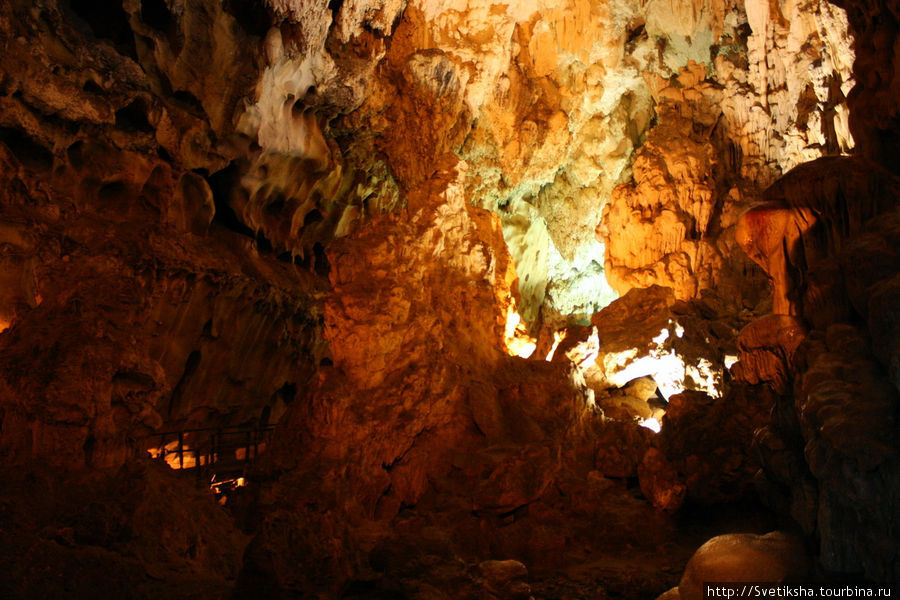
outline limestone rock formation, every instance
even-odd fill
[[[487,598],[499,600],[528,600],[532,598],[530,586],[523,580],[529,575],[524,565],[516,561],[485,561],[478,566],[485,581],[485,589]]]
[[[572,381],[568,366],[540,361],[533,365],[503,352],[505,314],[510,302],[511,267],[495,216],[464,204],[457,178],[428,179],[409,195],[409,215],[389,215],[373,220],[369,226],[333,244],[329,254],[333,291],[324,310],[333,366],[321,369],[314,386],[288,409],[273,440],[266,469],[276,479],[264,497],[267,517],[252,546],[245,577],[264,572],[282,589],[305,594],[328,585],[339,586],[356,577],[369,563],[361,533],[401,517],[401,510],[448,497],[483,518],[511,514],[525,509],[546,495],[561,477],[578,468],[577,446],[583,445],[591,412],[585,392]],[[280,556],[321,556],[334,556],[336,568],[294,579]],[[335,515],[323,520],[321,531],[309,532],[310,505]],[[288,547],[293,531],[309,540],[302,548]],[[323,535],[341,540],[341,548],[321,547]],[[349,564],[335,560],[344,555],[354,557]]]
[[[175,175],[166,166],[129,154],[76,141],[58,171],[43,182],[44,206],[27,200],[34,173],[9,154],[3,155],[3,176],[11,193],[1,205],[19,270],[2,307],[7,324],[1,360],[3,372],[3,450],[10,461],[21,463],[36,458],[62,465],[120,466],[131,452],[128,441],[143,437],[164,424],[230,424],[258,418],[265,405],[284,403],[278,392],[297,386],[299,361],[310,361],[318,350],[302,336],[318,328],[316,303],[300,281],[315,282],[292,266],[268,261],[227,244],[238,236],[214,242],[205,234],[189,233],[174,243],[170,236],[178,229],[164,216],[183,196],[176,191],[203,179]],[[93,180],[83,165],[91,164],[105,172],[109,183]],[[119,209],[109,213],[110,202]]]
[[[856,84],[848,95],[847,104],[850,110],[850,127],[862,155],[884,166],[894,173],[900,172],[897,153],[896,128],[898,109],[896,91],[899,84],[895,71],[891,68],[897,61],[897,49],[896,32],[900,21],[896,5],[892,2],[876,2],[862,1],[848,3],[846,7],[850,31],[854,37],[856,58],[853,65]]]
[[[685,390],[701,390],[718,397],[722,394],[726,357],[734,354],[733,338],[742,319],[711,296],[696,303],[676,303],[673,291],[669,288],[653,286],[645,289],[635,289],[592,316],[593,329],[587,332],[587,343],[596,338],[596,348],[592,359],[582,364],[588,384],[598,393],[610,388],[621,388],[640,377],[652,377],[664,400]],[[577,332],[569,328],[554,354],[572,356]]]
[[[723,268],[721,250],[706,241],[710,227],[720,227],[710,221],[718,203],[714,167],[717,157],[715,148],[708,140],[718,120],[717,106],[721,103],[721,90],[712,83],[704,81],[707,66],[691,61],[682,71],[675,83],[658,91],[659,101],[656,106],[659,122],[637,154],[633,167],[634,183],[618,187],[605,214],[601,237],[606,243],[608,276],[615,289],[622,293],[632,288],[658,284],[673,288],[678,299],[694,298],[700,290],[714,287]],[[723,221],[735,220],[728,213],[736,209],[733,200],[726,209],[718,208]]]
[[[809,535],[815,535],[821,542],[821,561],[830,569],[850,572],[863,570],[874,578],[890,578],[896,563],[881,540],[882,532],[891,530],[896,508],[894,497],[898,470],[895,424],[896,389],[887,378],[884,368],[872,355],[865,334],[851,324],[831,324],[825,332],[816,331],[800,346],[793,370],[796,374],[792,395],[777,401],[773,422],[757,434],[756,442],[768,480],[759,482],[772,503],[797,521]]]
[[[684,392],[670,398],[659,434],[654,437],[638,468],[641,488],[654,505],[669,511],[678,510],[687,499],[706,504],[711,504],[739,499],[750,491],[760,464],[758,457],[750,450],[755,431],[767,423],[776,399],[768,388],[735,385],[722,398],[711,398],[700,392]]]
[[[659,600],[699,600],[705,596],[704,586],[710,582],[729,583],[764,582],[773,584],[802,582],[808,575],[808,561],[802,543],[798,540],[782,532],[775,531],[762,536],[751,534],[732,534],[715,537],[700,547],[689,561],[678,587],[661,596]]]
[[[131,465],[104,473],[77,469],[67,472],[33,464],[30,470],[3,468],[4,487],[0,494],[3,515],[0,530],[0,565],[4,570],[3,595],[12,598],[36,598],[52,594],[85,597],[99,593],[125,598],[156,597],[186,598],[227,595],[241,567],[243,550],[249,538],[237,528],[225,510],[207,493],[197,488],[191,476],[186,478],[159,464]]]
[[[882,168],[862,159],[831,157],[810,162],[796,168],[765,191],[766,203],[741,215],[736,234],[738,242],[747,254],[765,270],[773,284],[773,311],[777,314],[805,314],[824,321],[846,318],[846,313],[828,314],[840,310],[842,295],[832,272],[819,266],[822,257],[832,256],[840,251],[846,238],[862,229],[865,222],[895,206],[900,192],[900,181]],[[800,274],[809,274],[809,281],[797,281]],[[806,312],[800,309],[801,303],[812,304]],[[830,301],[835,307],[821,305]]]
[[[779,393],[771,424],[756,434],[766,478],[758,480],[764,495],[782,512],[791,516],[820,543],[821,561],[829,570],[865,573],[876,580],[896,577],[897,563],[880,536],[891,530],[897,513],[894,488],[898,476],[895,419],[897,392],[893,344],[881,342],[894,331],[895,302],[885,300],[895,274],[894,247],[898,195],[894,177],[860,159],[819,160],[804,166],[775,185],[768,194],[794,198],[798,208],[765,213],[766,224],[786,218],[794,229],[792,245],[784,245],[784,228],[777,233],[779,250],[769,254],[761,253],[775,279],[776,306],[805,316],[809,329],[794,317],[771,315],[746,327],[741,336],[741,361],[735,368],[736,377],[752,383],[766,383]],[[859,533],[851,533],[850,519],[859,525]]]
[[[702,289],[725,288],[754,304],[753,289],[746,280],[747,269],[734,249],[734,227],[739,215],[757,200],[762,190],[782,173],[805,161],[853,147],[844,99],[851,86],[849,38],[838,9],[824,2],[814,5],[782,7],[786,14],[773,15],[767,3],[751,2],[742,7],[723,6],[684,20],[687,25],[715,38],[713,64],[690,60],[667,73],[646,76],[658,120],[635,155],[632,181],[615,189],[597,232],[607,249],[606,264],[609,280],[618,293],[656,283],[673,288],[680,299],[692,298]],[[774,47],[807,48],[810,52],[771,53]],[[675,35],[670,49],[678,48]],[[648,18],[648,27],[657,22]],[[736,51],[743,46],[747,54]]]
[[[825,569],[882,580],[898,580],[897,505],[898,282],[896,5],[872,1],[769,3],[762,0],[495,2],[412,0],[194,0],[15,0],[0,5],[0,476],[0,565],[14,596],[82,595],[104,581],[121,597],[525,598],[535,596],[655,595],[673,585],[697,539],[660,508],[734,501],[755,481],[775,509],[796,519]],[[250,485],[225,498],[227,512],[193,487],[198,471],[172,472],[146,455],[162,432],[276,425],[255,463],[238,468]],[[740,538],[751,553],[780,541]]]
[[[798,319],[784,315],[776,314],[763,317],[749,324],[742,330],[738,341],[739,349],[739,362],[734,365],[732,373],[737,380],[753,384],[765,383],[778,393],[784,393],[790,389],[791,371],[797,349],[806,337],[806,328]]]

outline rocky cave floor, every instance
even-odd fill
[[[0,505],[0,564],[5,598],[96,598],[100,589],[104,598],[213,598],[294,597],[268,588],[258,577],[238,576],[244,552],[260,516],[254,507],[255,485],[234,490],[223,508],[189,471],[181,473],[149,460],[137,460],[115,473],[84,475],[33,464],[27,471],[4,469]],[[490,537],[517,540],[527,556],[491,555],[498,559],[520,558],[529,574],[515,578],[528,584],[535,600],[567,600],[621,598],[654,598],[678,584],[686,563],[696,549],[713,536],[734,532],[763,533],[778,528],[777,518],[751,495],[738,501],[711,507],[688,503],[675,515],[657,510],[643,497],[635,479],[604,479],[605,493],[593,499],[592,519],[585,518],[584,499],[557,497],[559,503],[570,504],[570,522],[553,529],[536,530],[534,509],[485,520],[460,507],[435,513],[413,507],[404,510],[392,521],[393,534],[376,542],[368,557],[372,567],[338,591],[334,597],[357,600],[395,599],[411,597],[482,597],[486,584],[476,564],[456,555],[484,552],[478,531],[492,530]],[[528,598],[511,592],[489,598]]]
[[[530,582],[535,598],[544,600],[626,598],[654,598],[678,584],[686,564],[695,550],[712,537],[729,533],[748,533],[763,534],[777,528],[776,517],[752,497],[739,502],[715,507],[686,506],[676,516],[666,517],[647,506],[646,527],[635,540],[622,540],[619,547],[601,543],[595,546],[588,544],[579,552],[573,551],[566,565],[546,573],[534,568]],[[627,491],[642,499],[635,487]]]

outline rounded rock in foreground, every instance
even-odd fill
[[[679,586],[664,593],[656,600],[701,600],[703,596],[703,585],[712,582],[769,582],[774,583],[802,581],[808,570],[808,559],[802,544],[798,539],[782,532],[775,531],[764,535],[748,534],[726,534],[712,538],[699,548],[687,564]]]

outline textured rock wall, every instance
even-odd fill
[[[177,199],[179,182],[165,167],[143,166],[140,156],[110,149],[80,147],[81,156],[110,177],[134,177],[138,182],[117,180],[104,185],[83,180],[70,165],[57,165],[58,175],[48,174],[42,185],[49,198],[33,188],[35,173],[25,171],[18,161],[6,154],[4,166],[8,194],[2,203],[8,252],[15,276],[4,297],[3,312],[7,324],[0,361],[3,366],[3,449],[8,461],[20,462],[37,457],[59,464],[91,464],[96,467],[119,465],[136,446],[133,441],[163,426],[238,423],[258,418],[266,405],[279,403],[278,390],[299,385],[312,374],[320,310],[311,294],[316,281],[295,267],[255,256],[248,241],[213,224],[210,235],[197,236],[177,229],[165,221],[166,204],[152,204],[154,195]],[[186,175],[180,181],[203,182],[202,178]]]
[[[774,311],[793,315],[795,335],[774,340],[772,323],[787,321],[787,317],[769,317],[768,323],[756,322],[742,334],[742,362],[752,367],[735,376],[752,381],[761,374],[781,393],[772,415],[772,423],[757,432],[756,443],[765,469],[760,489],[783,514],[790,514],[808,535],[818,541],[820,563],[832,571],[863,574],[878,581],[897,581],[898,571],[895,524],[899,513],[896,492],[898,472],[896,427],[897,385],[895,344],[886,340],[894,335],[896,310],[893,289],[897,262],[895,257],[897,189],[895,141],[897,137],[896,103],[890,91],[897,85],[894,75],[897,8],[889,3],[848,2],[844,4],[855,41],[854,88],[849,94],[850,126],[858,146],[858,158],[817,160],[793,171],[766,192],[770,203],[745,215],[739,237],[751,257],[764,267],[774,284]],[[758,232],[746,244],[748,230]]]
[[[895,6],[848,5],[858,57],[851,77],[849,39],[840,10],[827,3],[590,2],[483,4],[466,1],[212,2],[74,1],[0,6],[0,212],[0,453],[15,466],[36,458],[68,468],[119,466],[142,436],[161,428],[246,422],[284,412],[254,498],[258,528],[241,573],[241,590],[337,595],[351,584],[420,586],[412,567],[468,578],[460,564],[513,555],[536,563],[568,560],[575,543],[655,543],[645,502],[606,479],[636,477],[652,498],[721,500],[755,468],[742,442],[716,455],[723,438],[743,442],[772,404],[777,412],[765,461],[775,492],[821,542],[826,566],[888,579],[895,568],[882,533],[892,529],[895,452],[889,426],[897,371],[891,219],[845,245],[813,239],[789,277],[775,274],[768,250],[755,257],[773,280],[796,286],[813,330],[798,350],[794,319],[780,332],[744,330],[739,391],[716,401],[693,393],[675,399],[669,431],[655,440],[629,417],[603,419],[569,354],[552,363],[507,357],[503,326],[516,301],[546,343],[556,326],[589,317],[619,292],[664,283],[667,311],[675,297],[705,302],[716,287],[730,317],[760,303],[762,273],[735,251],[740,212],[761,198],[760,190],[797,163],[851,148],[844,97],[856,76],[849,123],[863,155],[894,170],[894,72],[881,61],[894,55]],[[828,327],[841,318],[867,322],[875,358]],[[746,315],[729,321],[707,303],[708,318],[689,334],[726,339]],[[834,372],[835,354],[852,347],[861,382]],[[798,393],[796,404],[750,386],[768,383]],[[646,381],[632,386],[649,415],[649,407]],[[220,579],[235,573],[231,562],[214,569]],[[806,260],[840,248],[840,259]],[[628,323],[595,323],[605,334]],[[880,268],[855,269],[862,257]]]
[[[850,41],[841,10],[827,3],[794,4],[772,14],[766,4],[711,3],[685,8],[662,4],[570,2],[562,4],[387,3],[369,11],[359,30],[360,8],[341,3],[327,36],[328,9],[274,7],[278,15],[304,14],[302,26],[269,31],[264,46],[265,71],[239,128],[263,149],[242,167],[244,189],[234,201],[243,220],[282,248],[302,257],[330,233],[346,234],[352,222],[403,203],[398,188],[465,160],[467,201],[498,213],[519,275],[522,314],[535,330],[584,319],[628,288],[656,283],[673,286],[682,300],[721,283],[756,301],[751,287],[739,283],[753,268],[742,260],[732,240],[736,216],[758,199],[760,189],[799,162],[852,148],[843,97],[852,85]],[[414,120],[421,136],[407,136],[405,123]],[[667,223],[665,236],[650,229],[656,220]],[[677,153],[685,156],[678,165],[660,159]],[[605,219],[600,217],[612,197],[613,203]],[[639,166],[630,184],[635,157]]]
[[[764,373],[783,395],[776,403],[772,423],[756,434],[766,477],[760,485],[774,506],[793,517],[820,545],[820,562],[831,571],[862,572],[874,580],[897,580],[896,518],[897,438],[894,424],[897,402],[896,350],[887,337],[893,336],[896,310],[891,291],[895,274],[896,205],[900,198],[896,188],[897,164],[891,149],[897,135],[896,104],[889,91],[896,84],[893,72],[897,7],[886,3],[845,3],[855,43],[854,88],[849,94],[850,126],[858,146],[858,158],[821,160],[803,165],[775,184],[765,195],[773,202],[747,214],[740,227],[752,232],[751,222],[765,225],[747,247],[748,254],[763,266],[774,283],[776,312],[801,316],[809,333],[783,340],[751,344],[749,358],[763,361],[749,372]],[[773,328],[758,322],[751,327],[771,334]],[[767,252],[760,240],[772,238]]]
[[[776,364],[774,380],[783,396],[776,402],[772,423],[757,433],[757,442],[767,478],[760,485],[772,504],[793,517],[820,545],[820,560],[827,569],[844,572],[862,572],[876,580],[898,579],[895,524],[898,513],[896,482],[900,473],[895,422],[897,405],[896,344],[882,341],[895,334],[896,300],[885,301],[896,277],[893,266],[882,270],[863,267],[892,264],[896,234],[896,209],[892,209],[841,241],[841,251],[801,269],[803,276],[821,271],[830,275],[825,294],[805,294],[817,301],[802,306],[811,323],[809,334],[796,337],[792,344],[770,339],[768,352],[755,352],[757,357],[769,357],[790,348]],[[747,371],[772,373],[773,361],[767,360],[769,368],[751,367]],[[752,324],[759,331],[772,330],[761,322]],[[823,298],[829,299],[826,309],[818,312]]]
[[[863,147],[858,158],[823,158],[795,168],[766,191],[769,202],[742,215],[738,237],[749,256],[762,265],[773,282],[775,314],[751,324],[741,333],[741,361],[734,371],[736,378],[753,383],[766,383],[779,393],[770,424],[757,432],[756,440],[766,475],[758,480],[763,493],[783,514],[789,514],[819,546],[821,564],[831,571],[861,573],[880,582],[898,579],[896,539],[898,462],[895,420],[897,403],[896,344],[886,341],[895,335],[896,310],[895,289],[898,187],[896,176],[869,159],[881,157],[870,147]],[[868,124],[877,130],[877,120]]]
[[[183,478],[163,465],[133,465],[105,472],[51,468],[33,463],[27,471],[17,467],[3,468],[4,488],[0,494],[3,516],[0,531],[0,562],[5,574],[3,594],[11,598],[39,598],[51,595],[88,597],[99,592],[119,598],[175,598],[227,596],[240,569],[243,550],[249,540],[235,526],[229,514],[206,492],[198,490],[191,478]]]
[[[67,465],[116,466],[140,448],[140,438],[161,427],[227,424],[257,419],[267,405],[277,413],[311,374],[320,353],[321,307],[315,297],[323,282],[292,264],[277,261],[263,243],[229,229],[239,229],[211,190],[222,182],[207,174],[222,169],[236,150],[232,114],[256,72],[252,58],[235,52],[253,38],[220,6],[198,6],[179,17],[163,5],[126,5],[108,13],[87,4],[28,7],[6,4],[0,19],[4,34],[2,179],[4,289],[0,306],[2,318],[2,446],[6,459],[18,463],[34,458]],[[214,70],[189,58],[210,53]]]
[[[610,283],[618,292],[655,283],[672,287],[679,298],[694,298],[701,289],[723,288],[755,305],[758,278],[735,250],[734,229],[738,215],[759,200],[762,189],[792,167],[823,154],[845,152],[853,146],[844,96],[852,85],[850,39],[842,12],[827,2],[780,7],[781,14],[772,14],[766,2],[724,7],[726,18],[713,11],[705,25],[715,36],[708,56],[674,69],[671,77],[646,76],[658,121],[635,156],[632,181],[616,189],[597,233],[607,246],[606,266]],[[693,24],[696,33],[704,31],[703,21]]]
[[[850,125],[854,136],[858,140],[861,153],[896,173],[900,170],[897,157],[898,104],[896,91],[899,84],[895,66],[897,62],[897,35],[900,9],[895,2],[866,1],[862,2],[848,2],[846,6],[848,18],[855,40],[856,59],[854,66],[857,83],[848,99],[851,115]]]

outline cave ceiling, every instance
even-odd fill
[[[168,583],[200,568],[211,585],[253,598],[254,585],[294,596],[350,594],[356,585],[437,589],[453,574],[494,598],[528,598],[522,563],[487,560],[512,556],[541,571],[573,559],[573,547],[628,548],[638,563],[679,541],[668,515],[685,505],[735,502],[756,489],[774,511],[789,516],[827,571],[897,581],[900,463],[895,424],[900,386],[898,323],[900,124],[899,7],[883,0],[524,0],[520,2],[465,0],[6,0],[0,14],[0,458],[20,471],[3,502],[32,549],[67,574],[78,557],[109,561],[116,577],[153,571]],[[136,460],[179,450],[167,465],[185,470],[184,457],[225,426],[269,432],[244,525],[193,515],[195,498],[180,505],[166,491],[181,486]],[[90,475],[80,497],[42,493],[44,467]],[[679,583],[671,567],[651,559],[644,593]],[[793,553],[798,545],[779,536],[738,538],[747,553],[764,543]],[[83,523],[75,503],[102,504],[112,497],[125,499]],[[10,546],[0,517],[0,567],[22,568]],[[180,506],[166,526],[151,504],[155,498]],[[62,498],[32,519],[26,498]],[[177,565],[146,553],[159,546],[183,561]],[[17,574],[20,596],[44,588]],[[117,470],[142,496],[102,476]],[[690,553],[676,547],[679,573]]]

